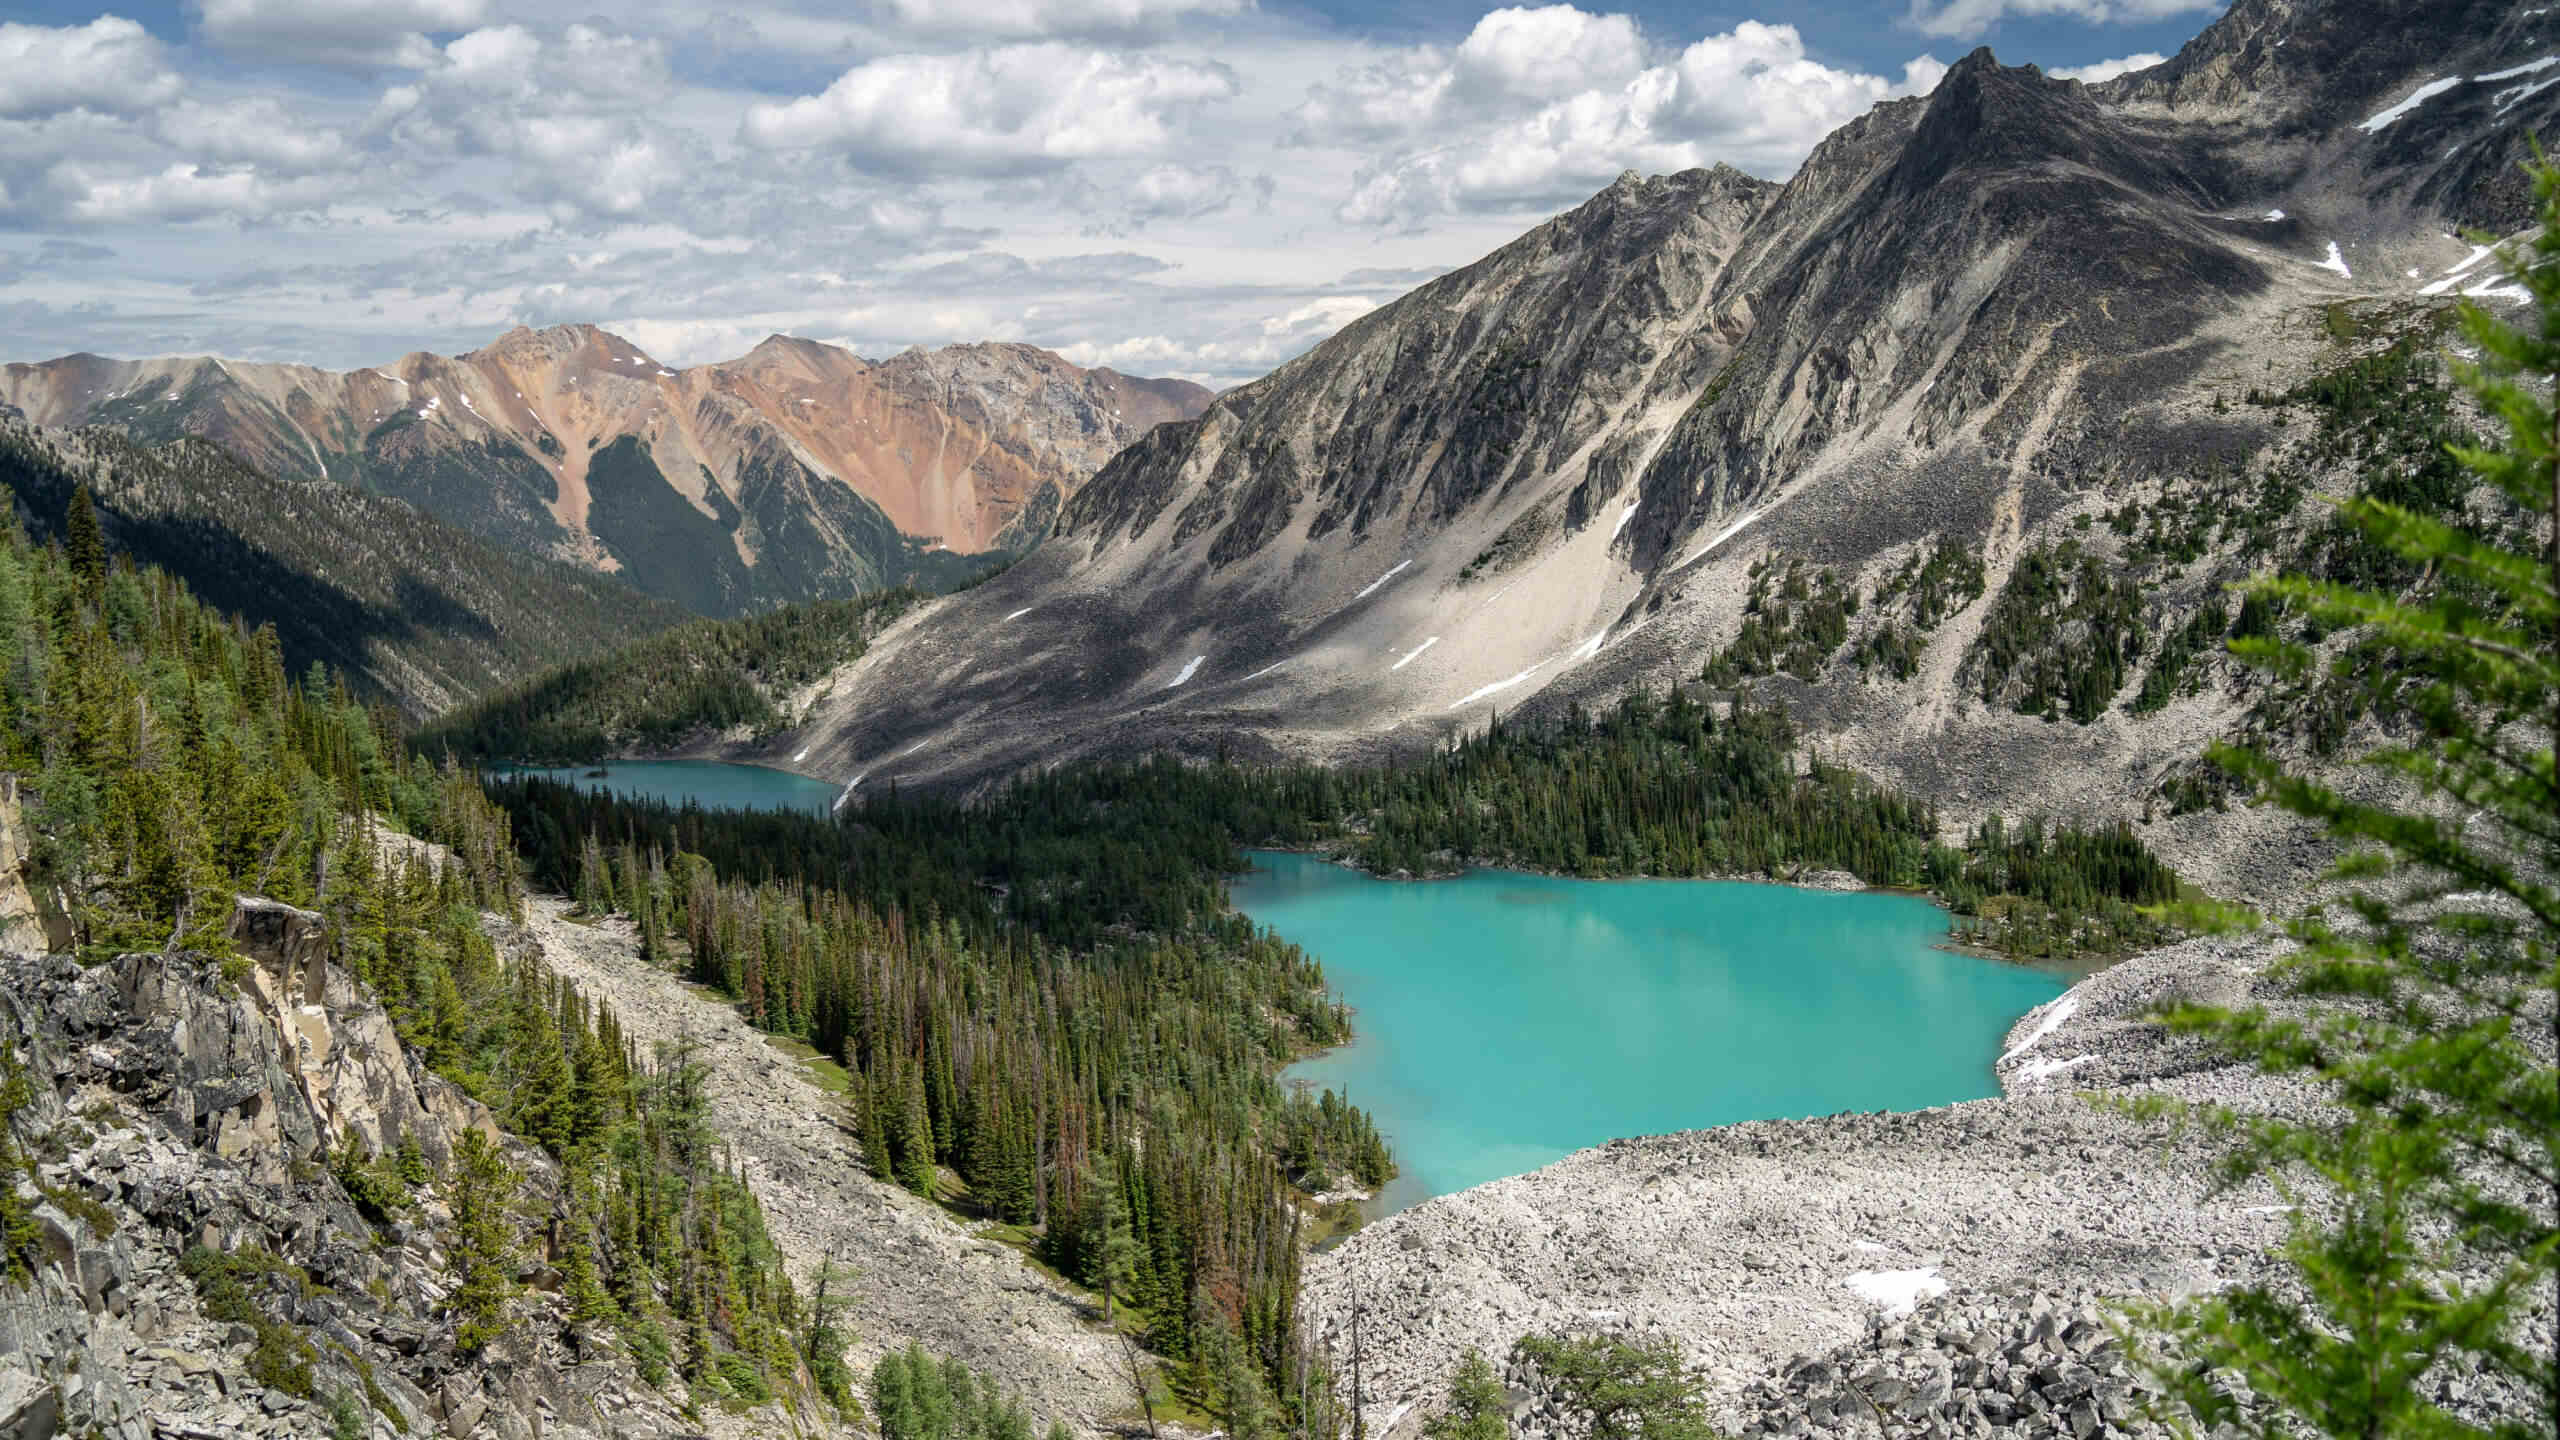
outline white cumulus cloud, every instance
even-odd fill
[[[222,218],[257,219],[288,209],[313,207],[325,201],[322,193],[306,183],[280,182],[246,167],[210,167],[181,162],[156,173],[141,175],[92,175],[76,165],[59,166],[51,177],[56,188],[71,197],[64,210],[68,218],[88,224],[146,223],[163,224]]]
[[[195,0],[202,34],[217,46],[270,58],[340,66],[424,68],[436,62],[437,52],[428,34],[466,31],[480,26],[488,18],[488,0]]]
[[[1722,162],[1765,173],[1784,173],[1834,127],[1887,97],[1932,89],[1946,66],[1926,55],[1906,63],[1901,80],[1830,67],[1810,58],[1795,27],[1746,21],[1644,66],[1641,38],[1623,17],[1595,17],[1561,6],[1488,15],[1437,78],[1427,73],[1436,56],[1407,56],[1402,87],[1380,83],[1393,66],[1376,64],[1320,88],[1295,114],[1300,144],[1377,140],[1399,129],[1417,143],[1367,165],[1337,218],[1358,225],[1411,227],[1441,213],[1561,205],[1586,194],[1627,168],[1660,172]],[[1516,56],[1514,68],[1478,71],[1515,76],[1508,106],[1484,101],[1489,89],[1467,70],[1469,49],[1481,56]],[[1564,92],[1568,76],[1599,82]]]
[[[272,95],[214,104],[185,100],[162,111],[153,120],[154,133],[168,145],[194,159],[254,165],[272,174],[294,176],[341,170],[353,163],[357,153],[338,132],[294,114]]]
[[[2057,78],[2072,79],[2091,85],[2164,63],[2167,57],[2157,53],[2144,52],[2076,67],[2056,67],[2046,72]]]
[[[712,178],[689,169],[685,141],[656,124],[652,111],[673,87],[663,44],[576,24],[548,38],[520,25],[478,29],[449,42],[416,80],[385,91],[367,128],[375,140],[411,159],[500,159],[512,165],[512,189],[563,217],[631,217],[690,178],[708,184]]]
[[[1232,206],[1240,190],[1236,174],[1230,167],[1168,164],[1152,167],[1139,175],[1128,188],[1128,211],[1137,219],[1195,218],[1221,212]]]
[[[901,174],[1010,174],[1049,169],[1080,160],[1153,154],[1168,146],[1184,118],[1202,106],[1236,96],[1240,84],[1228,66],[1046,43],[945,54],[889,56],[848,70],[821,94],[750,108],[744,123],[745,138],[761,148],[833,150],[861,169]]]
[[[160,44],[138,23],[108,14],[82,26],[61,28],[0,22],[0,117],[36,116],[74,108],[113,114],[135,114],[155,109],[178,96],[182,81],[169,67]]]
[[[1621,14],[1593,15],[1566,3],[1534,9],[1510,8],[1494,10],[1482,17],[1454,55],[1455,92],[1491,102],[1516,101],[1551,102],[1596,89],[1623,85],[1645,66],[1646,49],[1633,19]]]

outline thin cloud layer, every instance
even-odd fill
[[[1928,0],[1912,0],[1908,20],[1922,35],[1967,40],[1979,39],[2001,20],[2012,18],[2060,17],[2098,24],[2128,24],[2219,11],[2226,0],[1942,0],[1934,5]]]
[[[585,320],[613,327],[678,365],[733,356],[775,330],[840,341],[872,354],[972,339],[1023,339],[1084,362],[1230,384],[1269,370],[1420,281],[1468,262],[1631,169],[1652,173],[1723,162],[1782,177],[1824,133],[1884,98],[1928,91],[1944,68],[1924,46],[2026,13],[2118,18],[2205,0],[1922,0],[1891,60],[1852,65],[1776,14],[1704,33],[1571,4],[1493,8],[1428,37],[1387,39],[1248,0],[756,0],[711,12],[688,0],[637,0],[602,11],[586,0],[192,0],[159,29],[106,13],[63,24],[0,23],[0,305],[16,360],[83,348],[123,354],[192,351],[358,366],[418,347],[466,350],[512,324]],[[2136,55],[2055,72],[2095,79],[2157,57]]]
[[[197,8],[202,35],[215,46],[267,60],[279,59],[353,68],[384,66],[423,68],[435,62],[436,50],[427,32],[458,32],[476,28],[489,18],[489,0],[202,0]]]

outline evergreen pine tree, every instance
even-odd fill
[[[519,1180],[496,1146],[475,1128],[465,1128],[455,1148],[455,1170],[451,1198],[452,1230],[447,1249],[456,1286],[447,1302],[457,1321],[456,1346],[465,1353],[475,1353],[507,1330],[507,1307],[514,1295],[515,1236],[509,1213]]]
[[[933,1151],[933,1130],[927,1108],[925,1085],[921,1066],[910,1068],[903,1122],[898,1142],[900,1183],[913,1192],[929,1199],[935,1195],[935,1159]]]
[[[1449,1380],[1446,1410],[1426,1424],[1424,1432],[1428,1440],[1504,1440],[1508,1433],[1509,1394],[1480,1350],[1470,1348]]]
[[[2315,1123],[2220,1113],[2241,1138],[2227,1173],[2309,1183],[2315,1198],[2290,1212],[2285,1276],[2145,1315],[2176,1333],[2193,1363],[2160,1367],[2169,1389],[2212,1425],[2344,1437],[2560,1434],[2560,1357],[2522,1342],[2526,1308],[2560,1281],[2560,1237],[2550,1200],[2560,1182],[2560,1005],[2560,777],[2552,746],[2560,725],[2560,421],[2550,386],[2560,375],[2560,170],[2539,161],[2532,171],[2542,227],[2504,266],[2533,302],[2520,329],[2465,303],[2461,323],[2483,358],[2457,374],[2505,434],[2496,445],[2453,452],[2470,477],[2510,509],[2509,520],[2430,516],[2368,496],[2345,502],[2343,518],[2422,577],[2410,593],[2282,575],[2251,586],[2250,601],[2303,614],[2327,633],[2363,626],[2389,662],[2366,678],[2417,721],[2419,738],[2365,757],[2394,786],[2351,794],[2293,773],[2268,754],[2221,746],[2214,758],[2346,847],[2334,876],[2356,888],[2343,916],[2314,912],[2288,927],[2301,944],[2277,972],[2311,1007],[2304,1018],[2187,1008],[2171,1020],[2268,1071],[2309,1077],[2337,1103]],[[2436,1379],[2455,1370],[2531,1395],[2534,1411],[2477,1426],[2448,1411]],[[2316,660],[2273,625],[2233,648],[2289,677],[2310,673]],[[2240,1412],[2208,1381],[2212,1367],[2235,1369],[2284,1415]]]
[[[107,550],[89,489],[85,484],[75,489],[67,505],[63,525],[65,554],[73,572],[93,595],[104,585],[107,569]]]
[[[1115,1298],[1127,1292],[1136,1278],[1141,1256],[1129,1213],[1125,1190],[1116,1177],[1106,1175],[1102,1182],[1103,1197],[1100,1234],[1094,1247],[1094,1286],[1103,1292],[1106,1324],[1112,1319]]]

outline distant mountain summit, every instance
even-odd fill
[[[111,425],[149,446],[197,436],[278,477],[332,480],[408,500],[442,519],[495,542],[607,573],[700,614],[729,615],[907,581],[948,582],[1045,536],[1063,505],[1113,453],[1161,422],[1196,417],[1213,397],[1200,385],[1083,369],[1047,351],[1016,344],[963,345],[872,362],[839,347],[775,335],[738,360],[675,370],[606,330],[571,325],[513,331],[464,356],[413,353],[392,366],[343,372],[198,357],[116,360],[86,354],[0,368],[0,406],[42,426]]]

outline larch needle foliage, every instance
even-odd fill
[[[2394,591],[2286,574],[2250,588],[2323,634],[2356,627],[2389,661],[2366,672],[2405,736],[2363,759],[2388,783],[2352,794],[2294,773],[2261,751],[2223,746],[2213,757],[2277,804],[2322,826],[2346,855],[2333,872],[2351,898],[2291,923],[2297,945],[2278,973],[2307,1004],[2290,1014],[2182,1008],[2168,1018],[2266,1070],[2310,1077],[2336,1102],[2314,1120],[2215,1114],[2232,1135],[2227,1178],[2268,1175],[2298,1201],[2274,1276],[2145,1317],[2176,1334],[2189,1360],[2167,1372],[2172,1390],[2208,1424],[2235,1423],[2245,1432],[2353,1437],[2548,1436],[2560,1431],[2560,1381],[2550,1328],[2560,1305],[2560,1094],[2553,1062],[2560,1045],[2560,788],[2552,742],[2560,726],[2560,425],[2560,168],[2536,164],[2541,232],[2502,255],[2531,304],[2516,326],[2466,303],[2460,325],[2480,358],[2455,372],[2502,438],[2451,452],[2477,484],[2468,505],[2434,517],[2367,495],[2341,505],[2347,523],[2418,568],[2416,586]],[[2291,627],[2233,647],[2278,672],[2298,677],[2318,664]],[[2229,1371],[2270,1406],[2237,1406]]]

